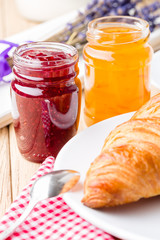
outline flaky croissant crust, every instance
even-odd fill
[[[87,173],[84,185],[84,195],[82,202],[86,205],[92,208],[115,206],[137,201],[142,198],[146,198],[158,195],[160,194],[160,94],[158,94],[138,110],[130,120],[116,127],[109,135],[106,139],[100,154],[91,165]]]

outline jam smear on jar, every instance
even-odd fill
[[[36,162],[42,162],[46,157],[51,156],[56,157],[58,153],[65,143],[76,134],[78,127],[80,111],[81,89],[81,83],[77,76],[78,74],[78,56],[76,50],[72,47],[63,44],[53,43],[47,47],[43,48],[44,43],[33,43],[26,45],[21,45],[14,55],[14,66],[13,71],[14,75],[14,79],[11,84],[12,113],[13,117],[16,136],[19,149],[22,155],[28,160]]]

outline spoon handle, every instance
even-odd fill
[[[36,202],[32,200],[31,200],[21,216],[8,228],[3,232],[0,235],[0,240],[3,240],[10,236],[21,223],[25,220],[32,210],[37,203],[38,202]]]

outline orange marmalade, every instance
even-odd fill
[[[85,64],[85,101],[84,116],[86,124],[89,126],[102,120],[121,114],[137,110],[139,108],[150,98],[150,88],[149,84],[150,66],[152,55],[152,49],[148,43],[149,31],[149,26],[147,22],[141,19],[129,17],[105,17],[96,19],[89,23],[87,37],[88,42],[84,48],[83,53]]]

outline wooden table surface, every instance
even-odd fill
[[[12,123],[8,126],[0,129],[0,218],[4,214],[6,210],[10,205],[12,201],[13,201],[23,188],[29,181],[32,176],[39,166],[40,165],[27,161],[20,155],[16,142],[14,129]],[[25,20],[18,12],[16,8],[15,4],[13,0],[0,0],[0,39],[3,39],[21,31],[37,25],[38,23],[33,22]],[[82,119],[81,118],[79,131],[81,131],[84,127]],[[152,95],[156,94],[156,93],[160,91],[156,89],[152,89]]]
[[[0,218],[4,214],[6,210],[22,189],[27,183],[35,171],[38,169],[39,165],[27,161],[23,159],[19,152],[17,147],[13,125],[12,125],[0,129]],[[26,20],[19,14],[15,4],[14,0],[0,0],[0,39],[3,39],[17,33],[21,31],[37,25],[37,23],[31,22]]]

